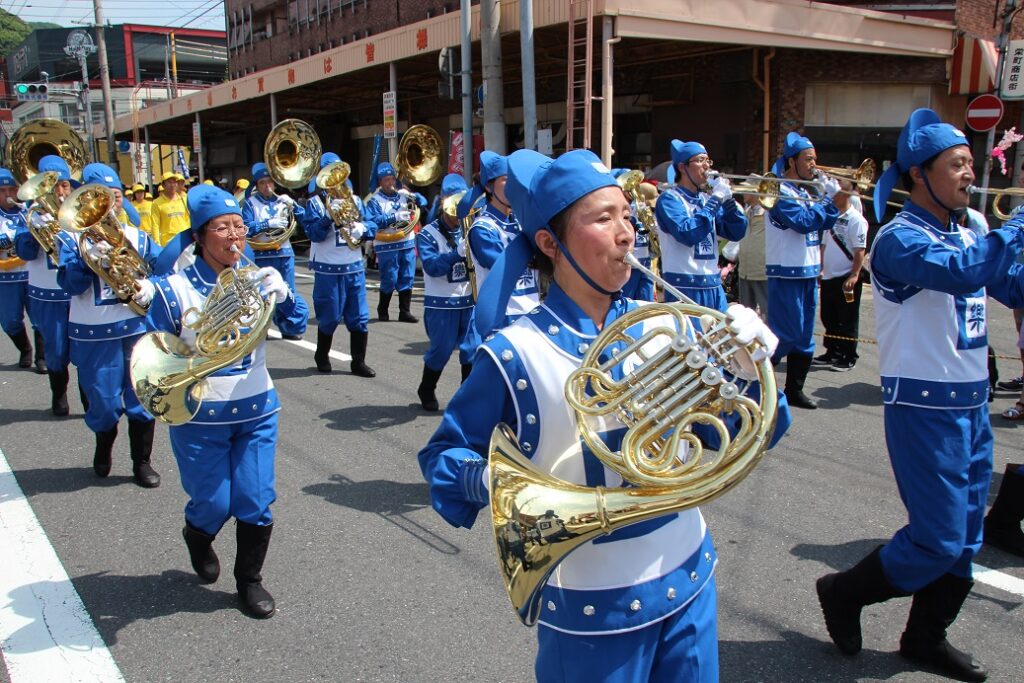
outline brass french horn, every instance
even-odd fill
[[[395,167],[398,179],[405,183],[421,187],[433,184],[440,178],[443,172],[442,157],[443,143],[438,133],[429,126],[418,124],[407,129],[399,143]],[[397,221],[375,235],[375,240],[387,243],[402,241],[408,237],[420,220],[420,209],[411,193],[403,192],[407,208],[412,215],[409,221]]]
[[[306,186],[319,170],[319,161],[322,151],[320,140],[312,126],[300,119],[286,119],[274,126],[264,144],[264,160],[271,178],[276,184],[289,189],[295,189]],[[254,251],[266,251],[279,249],[292,236],[298,224],[289,205],[286,227],[261,233],[258,239],[247,240]]]
[[[502,423],[493,430],[489,451],[489,490],[493,528],[502,579],[515,610],[525,625],[537,623],[543,586],[561,561],[578,546],[622,527],[701,505],[734,488],[761,460],[773,433],[777,408],[776,384],[770,360],[752,361],[756,350],[765,353],[758,341],[740,346],[731,330],[727,314],[698,306],[629,255],[626,262],[651,276],[682,302],[639,306],[607,326],[589,348],[579,368],[571,374],[564,389],[582,439],[600,461],[634,486],[623,488],[589,487],[567,483],[537,469],[521,452],[510,428]],[[610,449],[598,432],[614,419],[627,426],[619,450]],[[749,398],[731,373],[739,368],[760,383],[760,400]],[[718,449],[706,448],[689,428],[699,423],[710,427],[721,439]],[[733,415],[739,430],[732,436],[721,415]],[[703,333],[687,334],[698,320]]]
[[[353,238],[351,234],[351,227],[353,223],[361,221],[362,217],[361,213],[346,182],[351,172],[351,168],[348,163],[340,161],[329,164],[320,170],[315,179],[316,186],[325,191],[331,200],[340,200],[342,204],[341,208],[336,210],[329,200],[325,207],[339,233],[351,249],[358,249],[361,241]]]

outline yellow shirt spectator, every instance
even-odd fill
[[[153,237],[153,226],[151,213],[153,202],[148,200],[143,199],[142,201],[131,201],[140,217],[140,229]]]
[[[172,172],[165,172],[161,180],[161,194],[152,204],[150,212],[152,228],[152,236],[160,246],[164,246],[179,233],[190,229],[190,221],[185,196],[177,191],[175,180],[180,175]],[[172,196],[170,188],[174,188]]]

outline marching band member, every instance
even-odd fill
[[[451,401],[437,431],[418,457],[430,487],[433,507],[449,524],[470,528],[488,499],[486,454],[492,430],[499,422],[510,424],[534,466],[577,484],[617,486],[621,480],[585,449],[572,425],[574,417],[564,398],[564,384],[602,328],[639,305],[618,295],[631,273],[622,260],[635,244],[628,200],[597,156],[586,150],[571,151],[554,160],[525,149],[508,156],[507,194],[523,229],[494,264],[475,310],[478,324],[490,329],[505,312],[505,303],[532,257],[553,280],[544,303],[482,344],[469,377]],[[535,673],[538,681],[622,681],[655,680],[718,681],[714,548],[699,509],[692,508],[672,516],[647,522],[589,543],[565,559],[544,590]],[[747,339],[759,338],[770,349],[772,335],[751,310],[736,308],[736,319]],[[775,437],[785,431],[789,416],[781,402]],[[613,420],[605,437],[615,439],[621,424]]]
[[[915,663],[962,681],[984,681],[987,673],[968,653],[958,650],[946,640],[946,632],[956,618],[972,587],[972,559],[981,547],[986,497],[991,477],[993,440],[986,400],[988,391],[986,297],[990,296],[1012,308],[1024,305],[1024,270],[1013,262],[1024,247],[1024,221],[1015,218],[982,238],[957,224],[957,214],[970,202],[968,188],[974,180],[973,159],[965,135],[926,108],[914,111],[899,137],[896,162],[880,177],[873,199],[879,221],[892,188],[900,178],[911,196],[897,216],[880,230],[873,244],[871,263],[877,325],[886,443],[900,495],[908,513],[908,524],[851,569],[819,578],[817,590],[830,636],[843,653],[855,654],[863,646],[859,615],[863,606],[913,594],[908,621],[900,642],[900,654]]]
[[[177,174],[171,171],[162,174],[160,188],[160,195],[151,205],[151,219],[154,238],[158,246],[164,247],[176,235],[189,228],[189,220],[185,197],[179,193],[178,185],[175,181]]]
[[[393,293],[397,289],[399,297],[399,322],[415,323],[419,321],[411,312],[412,291],[416,268],[415,235],[412,231],[402,241],[386,242],[380,239],[381,234],[397,222],[412,220],[412,211],[408,208],[410,201],[415,200],[422,210],[426,209],[426,199],[419,194],[398,189],[398,182],[395,168],[388,162],[378,164],[377,173],[379,186],[368,200],[365,208],[367,217],[376,224],[376,235],[373,245],[377,260],[380,277],[379,303],[377,307],[378,319],[382,321],[390,321],[389,308]]]
[[[633,253],[642,265],[648,268],[652,268],[652,258],[650,248],[650,236],[637,217],[637,208],[634,201],[630,200],[631,210],[631,221],[635,231],[635,237]],[[654,282],[649,276],[638,269],[633,269],[629,280],[623,288],[623,296],[635,300],[654,301]],[[641,192],[652,192],[655,198],[658,190],[652,185],[646,182],[641,184]],[[629,169],[623,168],[612,169],[612,174],[617,179]]]
[[[424,272],[424,322],[430,345],[424,356],[423,374],[417,393],[423,408],[428,411],[438,411],[439,404],[435,393],[438,381],[453,351],[458,347],[463,381],[472,369],[472,359],[479,342],[472,324],[473,299],[467,271],[466,248],[458,218],[441,210],[437,219],[424,227],[417,236],[417,245]],[[443,180],[440,198],[442,203],[445,198],[469,189],[459,174],[449,174]]]
[[[28,267],[15,252],[15,238],[20,226],[24,225],[24,214],[16,204],[18,185],[10,169],[0,168],[0,267],[0,326],[10,338],[19,352],[19,368],[30,368],[33,362],[33,351],[24,322],[28,299]],[[46,372],[43,359],[43,343],[38,329],[34,329],[36,348],[35,360],[38,372]]]
[[[206,583],[218,580],[221,565],[211,543],[229,518],[235,517],[237,550],[234,572],[241,607],[253,617],[270,618],[276,609],[274,599],[262,584],[261,572],[274,524],[269,506],[275,500],[274,459],[280,403],[265,364],[265,341],[248,357],[207,377],[208,391],[201,410],[191,422],[169,428],[170,441],[180,472],[182,485],[188,496],[183,534],[194,570]],[[201,309],[222,270],[236,266],[245,247],[247,230],[236,199],[219,188],[200,185],[189,192],[189,208],[194,227],[173,247],[178,251],[194,239],[198,259],[182,271],[157,280],[157,295],[149,310],[146,328],[179,335],[187,344],[194,344],[194,332],[182,325],[182,311],[195,307]],[[277,269],[263,266],[256,274],[263,295],[276,297],[275,321],[284,330],[304,330],[308,313],[305,303],[290,289]]]
[[[368,321],[369,315],[366,291],[365,261],[361,246],[362,242],[373,237],[376,227],[371,221],[357,221],[348,227],[351,238],[361,245],[351,248],[334,222],[326,207],[333,206],[340,210],[342,201],[330,198],[325,191],[316,189],[315,178],[310,182],[310,197],[302,217],[302,224],[311,244],[308,265],[314,273],[313,304],[318,326],[317,345],[314,358],[318,371],[328,373],[332,370],[329,356],[336,327],[343,319],[350,335],[351,370],[355,376],[371,378],[377,374],[365,361],[368,342]],[[320,160],[320,168],[342,161],[336,153],[324,153]],[[352,200],[363,217],[362,200],[352,192]]]
[[[57,283],[71,295],[69,334],[71,340],[70,357],[78,369],[80,383],[88,400],[85,423],[97,435],[92,468],[98,477],[108,477],[112,466],[112,449],[118,433],[120,415],[127,415],[134,481],[143,488],[159,487],[160,478],[150,464],[154,429],[153,419],[141,406],[133,389],[129,373],[129,361],[135,343],[145,330],[145,319],[116,297],[110,287],[97,276],[84,261],[81,249],[85,248],[91,258],[101,262],[109,258],[111,246],[105,242],[93,243],[86,241],[83,246],[69,240],[61,246]],[[93,163],[83,169],[83,184],[96,183],[117,191],[113,213],[119,213],[121,183],[115,171],[103,164]],[[133,226],[122,224],[124,235],[145,261],[153,267],[160,252],[147,235]],[[136,281],[140,288],[133,298],[138,305],[148,306],[155,291],[149,279]]]
[[[778,363],[783,356],[787,358],[786,383],[785,392],[790,405],[813,410],[817,404],[802,391],[812,361],[815,345],[813,335],[816,314],[817,290],[821,259],[820,246],[822,233],[830,229],[840,214],[832,199],[840,189],[837,180],[830,178],[823,183],[824,196],[817,201],[807,189],[807,185],[791,181],[811,181],[815,179],[816,153],[811,140],[791,131],[786,138],[782,156],[776,162],[772,170],[783,179],[777,204],[770,209],[766,223],[766,268],[769,294],[768,319],[773,332],[780,338],[773,362]]]
[[[58,266],[45,252],[30,232],[27,225],[20,226],[15,242],[18,255],[27,262],[28,275],[28,312],[34,326],[41,332],[46,366],[51,392],[51,412],[56,416],[67,416],[70,411],[66,395],[69,382],[70,344],[68,329],[71,296],[58,282]],[[72,190],[70,167],[60,156],[48,155],[40,159],[37,166],[39,172],[55,171],[60,178],[53,192],[62,202]],[[55,221],[57,217],[33,212],[32,219],[36,225],[44,225],[49,221]],[[57,240],[70,246],[74,241],[62,231],[57,234]]]
[[[295,203],[294,199],[286,194],[274,194],[275,184],[265,163],[259,162],[252,166],[252,174],[255,190],[250,193],[241,206],[243,219],[249,231],[249,238],[254,246],[256,264],[261,267],[274,267],[279,271],[291,290],[295,292],[295,255],[289,239],[285,240],[279,248],[261,249],[257,245],[270,239],[265,232],[269,230],[281,230],[288,227],[291,217],[298,221],[303,219],[304,209]],[[298,333],[281,330],[283,339],[296,340],[301,339],[305,330],[304,326]]]
[[[469,232],[469,245],[476,272],[478,290],[482,290],[492,268],[510,243],[522,233],[522,229],[507,198],[505,190],[508,172],[508,158],[489,151],[483,151],[480,155],[480,172],[479,183],[474,189],[475,195],[486,194],[487,204],[476,216]],[[495,317],[492,328],[484,330],[477,325],[478,332],[484,336],[513,322],[536,307],[540,300],[537,275],[532,268],[524,268],[502,315]]]
[[[655,210],[662,254],[663,277],[699,305],[724,311],[728,306],[718,267],[718,236],[737,242],[745,235],[747,227],[746,216],[733,198],[729,181],[720,175],[710,176],[713,163],[702,143],[671,140],[672,163],[677,182],[659,195]],[[710,182],[710,197],[701,191]],[[674,297],[667,293],[665,301],[673,301]]]

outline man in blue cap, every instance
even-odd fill
[[[863,606],[913,594],[908,622],[900,641],[900,654],[917,664],[959,680],[983,682],[988,674],[970,655],[953,647],[945,637],[972,588],[972,561],[981,546],[985,504],[991,476],[993,439],[987,407],[988,378],[987,359],[986,300],[988,295],[1013,308],[1024,304],[1024,268],[1013,263],[1024,246],[1024,219],[1016,218],[983,237],[957,225],[957,216],[967,206],[974,177],[972,156],[965,135],[926,108],[914,111],[899,137],[896,160],[879,180],[873,197],[879,221],[891,190],[898,180],[911,195],[900,213],[879,231],[872,248],[872,269],[886,438],[890,461],[910,521],[891,538],[849,570],[820,577],[817,590],[830,636],[843,653],[854,654],[863,646],[859,616]]]
[[[72,297],[69,316],[70,358],[78,369],[80,382],[88,399],[85,422],[95,434],[96,442],[93,461],[94,473],[100,477],[108,477],[112,466],[112,449],[117,436],[120,416],[127,415],[134,481],[143,488],[159,487],[160,478],[150,465],[154,428],[153,418],[140,406],[129,375],[129,361],[135,344],[145,330],[145,318],[134,311],[87,264],[83,253],[102,268],[109,267],[112,244],[84,239],[79,244],[62,243],[57,281]],[[121,225],[124,238],[152,268],[161,250],[146,234],[131,225]],[[121,191],[121,184],[116,172],[104,164],[94,163],[83,168],[83,183],[100,185]],[[154,289],[150,279],[136,280],[137,292],[132,298],[139,307],[147,308],[152,300]],[[116,201],[111,211],[116,215],[121,208]]]
[[[259,162],[252,166],[251,172],[256,191],[250,193],[241,206],[243,219],[249,232],[249,242],[256,256],[255,261],[259,267],[275,267],[294,292],[295,289],[295,260],[294,251],[288,238],[281,240],[280,236],[289,226],[292,220],[302,221],[304,211],[288,194],[275,194],[275,183],[265,163]],[[282,337],[291,340],[302,339],[301,334],[285,334],[282,329]]]
[[[486,195],[487,202],[483,209],[477,213],[469,233],[469,244],[475,269],[478,289],[482,291],[491,269],[510,243],[521,234],[522,230],[505,193],[508,171],[508,158],[491,151],[483,151],[480,155],[480,168],[479,181],[474,193]],[[538,277],[532,268],[524,268],[507,303],[507,307],[495,318],[494,327],[486,332],[481,330],[482,337],[511,323],[537,306],[539,302]]]
[[[169,427],[170,444],[179,468],[182,485],[188,496],[183,534],[194,571],[207,584],[219,579],[220,562],[211,544],[229,518],[236,518],[236,552],[234,574],[240,605],[249,616],[268,619],[275,613],[275,600],[262,583],[262,570],[274,525],[270,507],[276,497],[274,468],[278,417],[281,405],[266,366],[266,343],[264,339],[249,355],[207,377],[201,409],[189,423]],[[200,184],[187,193],[192,227],[174,248],[179,251],[188,243],[195,242],[196,261],[175,274],[155,280],[157,293],[146,318],[146,329],[175,335],[193,349],[197,333],[184,324],[183,313],[193,307],[202,310],[222,271],[237,267],[246,246],[246,229],[236,198],[220,188]],[[265,267],[241,275],[258,284],[260,296],[274,299],[274,320],[283,332],[305,329],[308,311],[302,299],[297,297],[276,268]]]
[[[379,320],[386,321],[390,320],[389,308],[392,295],[397,289],[399,298],[399,322],[415,323],[420,320],[411,313],[412,291],[416,269],[415,234],[411,229],[404,237],[396,238],[397,226],[417,220],[417,212],[426,209],[426,199],[421,195],[399,187],[396,171],[390,163],[384,161],[378,165],[377,172],[379,186],[366,203],[366,216],[376,224],[376,233],[373,245],[377,260],[380,277],[380,287],[377,311]]]
[[[700,142],[671,140],[671,155],[677,183],[659,195],[656,206],[656,213],[662,256],[661,266],[664,278],[701,306],[725,311],[728,306],[718,266],[719,255],[718,237],[738,242],[746,234],[747,224],[746,216],[733,198],[729,180],[711,171],[713,164],[705,147]],[[674,297],[666,292],[665,301],[673,301]]]
[[[780,341],[772,362],[778,363],[784,356],[787,360],[785,392],[790,404],[807,409],[816,409],[816,403],[802,391],[813,360],[818,279],[821,261],[820,246],[823,232],[831,229],[840,214],[832,199],[840,188],[837,181],[830,178],[819,181],[816,170],[816,152],[810,140],[792,131],[786,137],[783,153],[773,167],[773,172],[783,179],[778,200],[768,213],[765,230],[769,303],[768,308],[768,323]],[[807,188],[817,183],[824,192],[817,200]]]
[[[421,405],[427,412],[440,409],[436,394],[437,384],[453,351],[458,347],[463,381],[472,369],[472,359],[479,341],[472,324],[473,299],[467,269],[467,249],[457,216],[444,210],[444,200],[469,190],[464,180],[459,174],[449,174],[443,179],[440,197],[442,209],[438,218],[424,227],[417,236],[417,245],[424,272],[424,322],[430,345],[424,356],[424,364],[421,382],[417,390]]]
[[[337,212],[344,210],[345,200],[330,196],[325,190],[316,188],[315,179],[310,184],[311,195],[302,218],[303,227],[311,243],[308,265],[314,273],[313,303],[318,325],[317,343],[314,359],[318,371],[328,373],[332,370],[329,356],[335,330],[343,318],[350,335],[351,371],[356,376],[371,378],[377,373],[365,363],[368,341],[368,307],[366,294],[365,263],[362,247],[363,241],[373,238],[376,228],[372,222],[364,220],[363,204],[348,184],[350,200],[360,219],[343,226],[336,225],[329,210]],[[339,155],[329,152],[321,155],[320,168],[341,162]],[[343,228],[357,245],[352,247],[342,232]]]
[[[18,185],[10,169],[0,168],[0,326],[10,338],[19,352],[19,368],[30,368],[33,361],[33,351],[24,322],[28,299],[28,269],[25,261],[15,251],[15,241],[18,230],[25,225],[24,213],[17,204]],[[35,325],[36,357],[37,371],[45,374],[46,370],[43,358],[43,343],[39,329]]]

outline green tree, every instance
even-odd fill
[[[33,30],[22,20],[6,11],[0,10],[0,55],[7,57],[13,49],[23,41]]]

